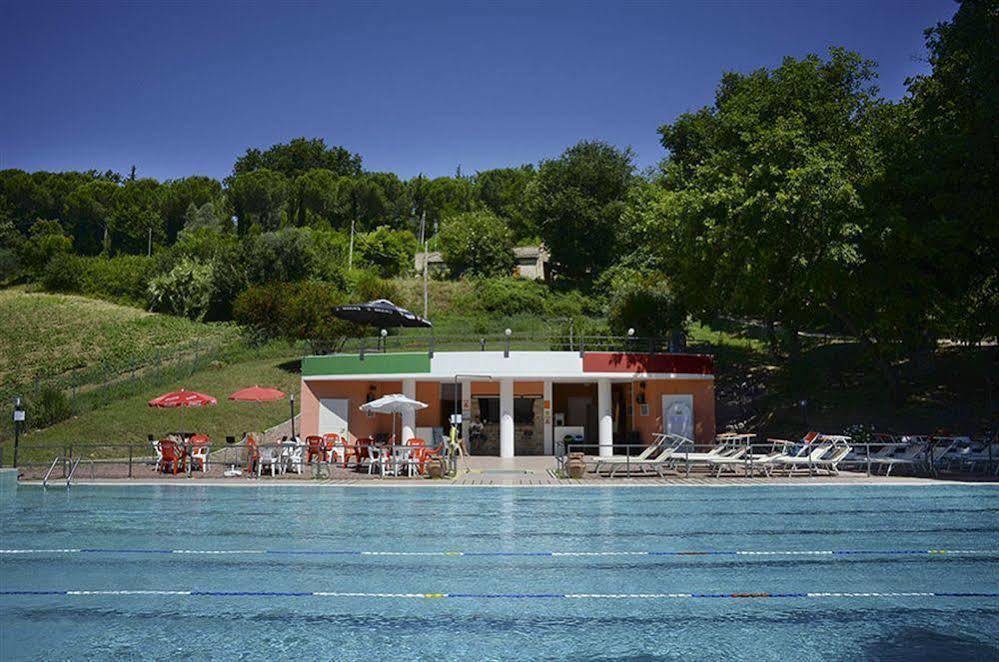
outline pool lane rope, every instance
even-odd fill
[[[778,593],[758,592],[736,593],[484,593],[385,593],[363,592],[299,591],[260,591],[150,590],[0,590],[0,596],[68,596],[79,597],[130,596],[187,597],[213,597],[226,598],[249,597],[295,597],[409,599],[460,599],[547,600],[563,599],[580,600],[684,600],[719,599],[727,600],[756,599],[822,599],[939,598],[999,598],[999,592],[954,592],[932,591],[906,592],[792,592]]]
[[[676,551],[522,551],[376,551],[279,549],[215,550],[138,548],[66,548],[30,549],[0,549],[0,555],[102,554],[170,554],[215,556],[246,555],[354,556],[381,557],[442,557],[463,558],[486,557],[646,557],[669,556],[699,557],[708,556],[741,556],[756,557],[779,556],[894,556],[909,555],[956,556],[966,555],[999,556],[999,549],[899,549],[877,550],[736,550]]]

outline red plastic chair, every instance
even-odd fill
[[[160,451],[162,455],[161,468],[161,472],[167,473],[168,469],[175,475],[180,472],[185,471],[185,454],[179,445],[173,440],[166,439],[159,442]]]
[[[316,435],[311,435],[306,437],[306,442],[308,446],[307,451],[307,464],[311,465],[314,457],[318,456],[321,462],[324,458],[325,449],[321,447],[324,446],[324,441],[323,437]]]

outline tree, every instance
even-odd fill
[[[454,215],[446,219],[442,225],[439,237],[442,256],[452,276],[509,276],[514,269],[514,260],[512,235],[505,221],[487,210]]]
[[[330,170],[322,169],[313,169],[303,174],[296,179],[294,185],[294,203],[296,211],[296,224],[301,227],[326,224],[332,226],[342,213],[338,187],[339,177]]]
[[[266,337],[316,341],[324,347],[337,347],[346,337],[363,335],[363,328],[336,318],[330,313],[334,307],[346,303],[346,297],[342,291],[326,283],[316,282],[279,283],[249,288],[237,297],[234,307],[234,318],[241,324],[255,329]]]
[[[203,176],[193,176],[164,182],[162,186],[161,203],[161,213],[165,222],[167,243],[173,243],[181,230],[185,227],[188,208],[192,205],[201,209],[205,204],[212,203],[220,218],[227,215],[224,206],[224,200],[221,183],[214,179]]]
[[[361,157],[339,146],[327,147],[323,139],[308,139],[300,137],[287,142],[276,144],[263,151],[254,148],[248,149],[245,154],[237,159],[234,165],[232,179],[244,174],[265,169],[283,174],[286,178],[293,181],[310,170],[317,169],[328,170],[338,176],[353,176],[361,174]]]
[[[627,336],[629,329],[634,329],[636,336],[665,338],[683,330],[686,322],[686,312],[671,291],[664,275],[652,272],[647,273],[631,270],[623,270],[612,279],[608,310],[608,324],[613,335]]]
[[[479,200],[495,215],[506,218],[515,241],[536,238],[538,234],[538,226],[529,213],[527,195],[528,189],[536,174],[533,166],[527,165],[516,168],[507,168],[488,170],[477,173],[474,179],[475,193]]]
[[[110,251],[110,230],[114,208],[113,203],[118,187],[114,182],[104,179],[91,181],[79,187],[67,196],[64,211],[64,216],[72,230],[77,251],[83,254],[96,254],[102,251]]]
[[[417,241],[411,232],[404,230],[394,230],[386,226],[381,226],[372,231],[358,236],[357,241],[357,249],[361,263],[371,267],[383,278],[389,278],[401,275],[411,269],[417,246]]]
[[[308,278],[312,271],[311,233],[309,229],[295,228],[286,228],[279,231],[260,234],[252,239],[247,249],[245,258],[248,277],[251,283],[260,284],[272,282],[293,282]]]
[[[145,253],[149,250],[151,242],[161,243],[166,240],[166,227],[160,212],[160,185],[156,180],[147,178],[127,180],[122,186],[116,188],[112,201],[111,218],[111,242],[117,250],[132,254]]]
[[[440,177],[430,180],[421,175],[410,180],[407,184],[413,205],[413,217],[418,220],[425,212],[427,227],[431,228],[447,216],[472,211],[479,207],[472,180],[465,178]]]
[[[282,224],[289,195],[287,180],[283,174],[267,169],[258,169],[234,177],[227,192],[238,220],[239,233],[244,234],[253,225],[259,225],[262,230],[267,231],[276,230]]]
[[[551,256],[553,269],[561,276],[578,282],[591,278],[609,265],[614,260],[616,231],[624,206],[624,201],[633,178],[632,154],[630,150],[620,150],[606,143],[584,141],[568,149],[558,158],[543,162],[531,187],[531,203],[532,215]]]
[[[184,228],[183,232],[189,232],[201,228],[206,228],[221,233],[225,232],[229,226],[225,219],[221,217],[213,202],[207,202],[199,207],[192,202],[185,213],[184,218]]]
[[[920,265],[939,288],[940,317],[945,319],[944,333],[973,342],[996,335],[999,324],[999,10],[993,0],[967,0],[961,3],[952,19],[925,31],[931,74],[909,80],[909,97],[903,101],[902,120],[897,124],[905,144],[913,148],[895,152],[887,167],[891,181],[885,193],[893,196],[899,211],[932,249],[934,261]]]
[[[62,228],[58,221],[50,220],[38,220],[31,228],[29,238],[20,245],[20,264],[31,274],[37,278],[42,275],[47,264],[57,255],[71,253],[73,243],[72,238],[65,236]]]

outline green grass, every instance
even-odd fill
[[[238,339],[238,329],[232,325],[198,323],[182,318],[150,313],[139,309],[77,296],[30,293],[15,288],[0,291],[0,381],[5,396],[15,391],[18,386],[33,385],[36,379],[44,382],[59,380],[64,387],[70,384],[100,383],[139,366],[227,344]]]
[[[147,401],[167,391],[184,388],[210,394],[219,400],[218,406],[184,410],[184,429],[210,435],[217,444],[223,443],[226,435],[239,435],[245,431],[260,431],[287,420],[290,414],[289,399],[268,403],[239,403],[226,400],[229,394],[244,387],[256,385],[274,386],[289,394],[296,394],[296,408],[299,392],[298,353],[289,347],[285,356],[275,356],[228,365],[204,368],[167,387],[141,386],[131,395],[42,430],[33,432],[23,438],[20,448],[21,461],[43,461],[65,445],[76,444],[80,446],[95,444],[109,445],[103,451],[93,453],[95,457],[123,456],[127,451],[109,446],[133,442],[144,446],[147,434],[161,435],[179,429],[180,413],[177,409],[155,409],[148,407]],[[10,462],[10,450],[5,450],[5,461]]]

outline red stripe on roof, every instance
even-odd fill
[[[587,352],[583,359],[583,372],[662,373],[674,373],[708,375],[714,375],[713,356],[701,354],[664,354]]]

